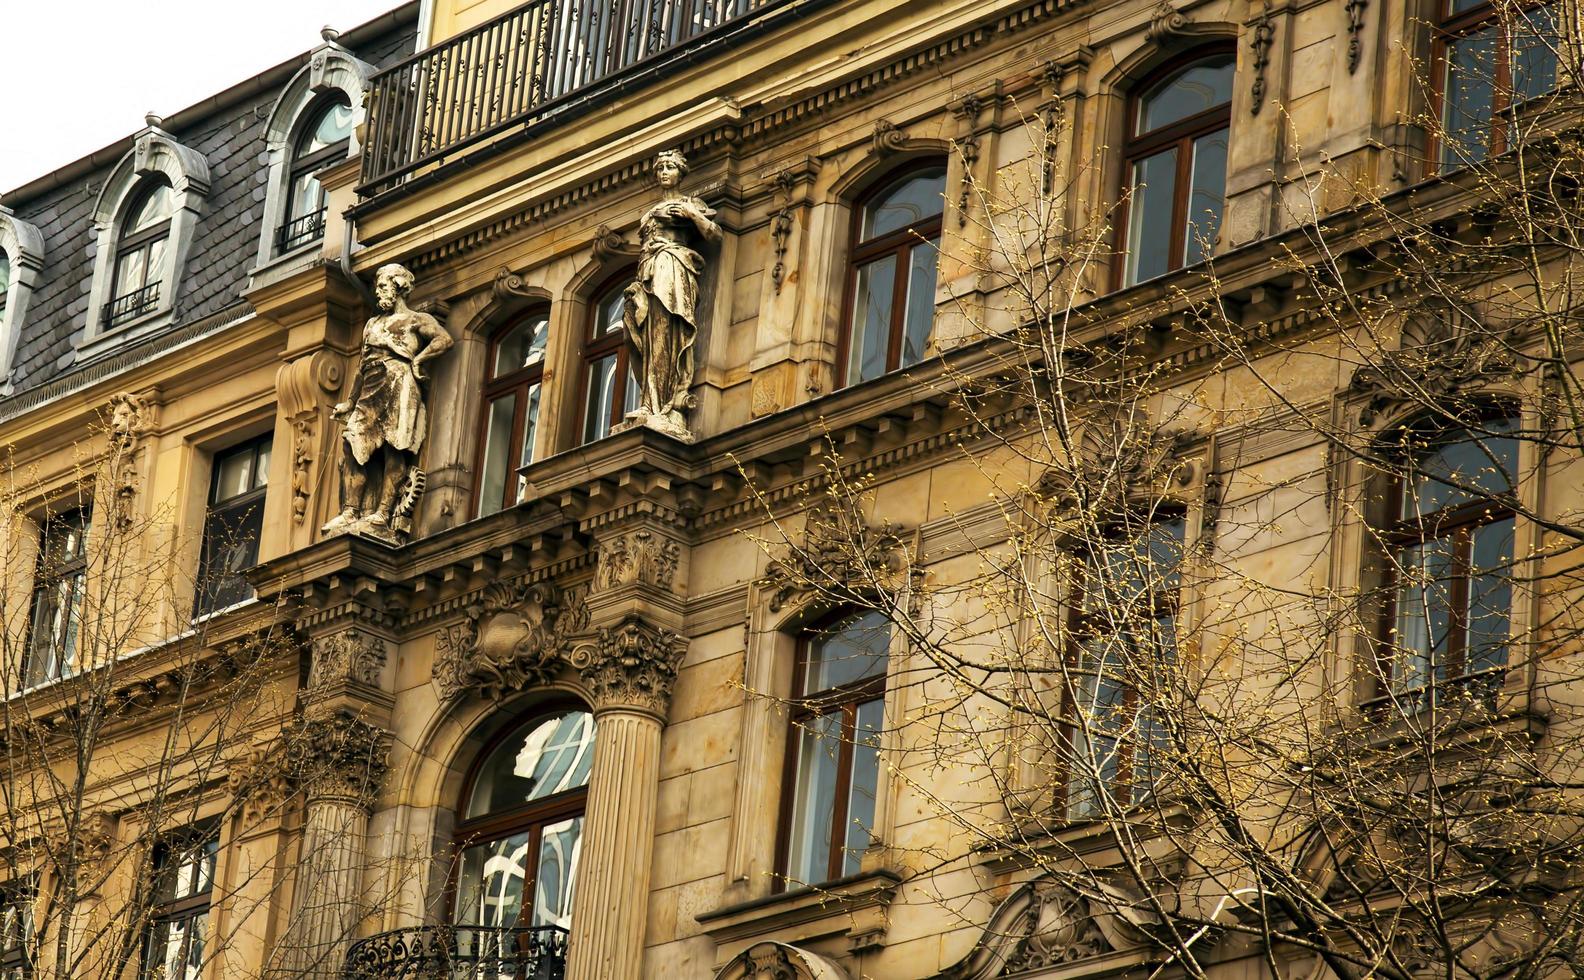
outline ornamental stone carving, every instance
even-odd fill
[[[267,743],[256,743],[230,760],[227,770],[227,785],[233,799],[233,807],[241,814],[243,825],[253,825],[282,812],[295,787],[279,746]]]
[[[623,316],[625,338],[633,372],[639,384],[639,405],[619,427],[648,426],[687,443],[694,440],[685,414],[696,405],[691,390],[699,325],[700,282],[705,268],[705,257],[693,246],[720,242],[722,231],[713,219],[715,212],[701,200],[676,190],[688,167],[684,156],[678,151],[664,151],[655,159],[654,175],[663,197],[644,214],[639,223],[640,253],[637,279],[625,288]]]
[[[387,659],[386,642],[379,637],[361,630],[352,629],[314,639],[311,646],[312,653],[308,689],[311,694],[342,683],[351,682],[378,687]]]
[[[375,292],[380,312],[365,323],[362,340],[362,360],[349,398],[335,406],[331,415],[343,424],[342,512],[322,527],[325,534],[361,533],[399,546],[410,534],[413,514],[425,487],[425,476],[418,463],[428,425],[425,384],[427,363],[453,347],[453,339],[432,315],[410,309],[405,299],[414,286],[414,276],[401,265],[389,264],[377,270]]]
[[[904,532],[887,521],[876,527],[865,523],[860,516],[841,510],[817,511],[808,514],[803,544],[790,547],[786,558],[771,561],[764,575],[754,583],[769,594],[769,609],[777,612],[799,597],[824,594],[836,599],[852,598],[851,594],[900,589],[905,584],[902,577],[912,564],[904,539]]]
[[[580,589],[563,591],[547,583],[519,588],[496,582],[484,591],[479,600],[467,608],[467,620],[439,633],[432,676],[443,698],[449,700],[467,689],[477,690],[482,696],[495,700],[551,679],[561,668],[570,651],[569,637],[588,628],[588,615]]]
[[[602,591],[630,584],[642,584],[665,590],[671,589],[681,555],[681,544],[641,527],[603,540],[597,546],[596,588]]]
[[[1522,370],[1515,330],[1489,328],[1451,310],[1441,310],[1409,320],[1403,328],[1400,348],[1385,353],[1373,362],[1359,367],[1351,377],[1349,392],[1362,399],[1359,416],[1360,425],[1372,426],[1380,415],[1392,409],[1414,406],[1424,408],[1436,407],[1456,411],[1476,406],[1482,388],[1515,378]]]
[[[655,627],[635,616],[628,616],[615,626],[600,627],[582,674],[590,690],[596,711],[609,708],[633,708],[645,711],[663,719],[668,707],[674,681],[686,651],[686,639],[671,631]]]
[[[141,438],[153,428],[156,409],[152,398],[146,395],[120,392],[111,396],[105,411],[108,448],[108,477],[112,484],[113,512],[116,525],[124,530],[132,522],[132,503],[138,491],[137,450]]]
[[[748,948],[728,962],[715,976],[716,980],[846,980],[849,974],[836,964],[818,955],[788,944],[775,941],[765,941]]]
[[[287,748],[292,767],[291,774],[304,789],[309,801],[322,800],[349,803],[371,811],[388,768],[389,733],[343,710],[302,722],[289,734]]]

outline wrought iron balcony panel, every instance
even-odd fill
[[[551,980],[564,980],[567,932],[559,927],[499,928],[441,925],[392,930],[356,942],[348,951],[342,975],[343,980]]]

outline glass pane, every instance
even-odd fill
[[[268,481],[268,474],[272,451],[272,441],[267,441],[258,445],[256,453],[256,462],[254,468],[254,489],[265,487]]]
[[[910,255],[903,343],[900,366],[904,367],[921,362],[932,330],[935,310],[935,297],[938,239],[933,239],[912,249]]]
[[[514,393],[489,402],[485,436],[484,456],[480,480],[478,514],[482,516],[493,513],[502,509],[511,449],[509,445],[516,409],[516,395]]]
[[[511,927],[517,925],[522,906],[524,881],[526,876],[530,833],[526,831],[508,837],[464,849],[458,881],[456,915],[457,924],[492,927]]]
[[[1418,443],[1423,449],[1415,454],[1413,478],[1404,496],[1401,517],[1405,519],[1429,515],[1446,508],[1513,492],[1517,468],[1517,440],[1505,434],[1516,429],[1516,419],[1502,419],[1486,423],[1482,430],[1491,434],[1460,429],[1438,434],[1432,439]]]
[[[295,219],[317,214],[325,207],[326,196],[317,178],[311,173],[301,173],[294,178],[290,194],[288,217]]]
[[[135,204],[123,226],[122,235],[130,234],[150,227],[161,221],[169,218],[174,211],[174,195],[169,185],[161,183],[150,189],[142,199]]]
[[[548,925],[570,928],[575,876],[580,850],[580,841],[584,818],[580,815],[545,826],[542,832],[534,893],[534,904],[531,924],[535,926]]]
[[[221,502],[248,492],[254,489],[253,475],[254,455],[251,446],[241,451],[236,451],[222,457],[217,461],[214,484],[211,496],[212,502]]]
[[[198,980],[202,972],[204,937],[208,914],[200,914],[187,919],[158,923],[151,932],[148,955],[151,967],[150,975],[159,977],[163,980]]]
[[[0,250],[0,303],[3,303],[4,294],[8,291],[11,277],[9,260],[6,254]]]
[[[1195,264],[1212,254],[1218,233],[1224,201],[1227,160],[1227,129],[1196,138],[1193,144],[1185,244],[1185,265]]]
[[[139,289],[145,284],[147,256],[147,250],[143,248],[135,248],[117,256],[117,267],[115,277],[114,298],[125,296]]]
[[[1561,37],[1558,25],[1558,10],[1553,6],[1514,10],[1512,80],[1514,102],[1521,102],[1544,94],[1555,88],[1557,80],[1558,54]]]
[[[498,342],[492,377],[502,377],[542,361],[548,336],[548,317],[541,315],[518,321]]]
[[[147,251],[145,284],[159,281],[164,264],[166,251],[169,243],[168,239],[163,237],[149,243],[146,247]]]
[[[797,745],[787,875],[792,883],[818,883],[828,879],[832,828],[834,813],[840,746],[841,713],[837,712],[808,719],[803,726],[792,730]]]
[[[257,563],[258,543],[262,531],[264,499],[256,497],[227,505],[214,505],[205,523],[199,579],[196,585],[194,615],[203,615],[245,600],[253,594],[244,572]]]
[[[617,361],[617,355],[613,354],[592,362],[588,367],[587,396],[583,442],[589,442],[608,435],[612,424],[611,413],[614,378]]]
[[[1090,552],[1084,582],[1084,609],[1092,613],[1115,607],[1122,617],[1131,612],[1121,607],[1147,599],[1155,601],[1179,586],[1184,550],[1185,521],[1181,516],[1148,522],[1142,529],[1136,525],[1119,530]]]
[[[1454,540],[1436,539],[1402,549],[1397,556],[1398,578],[1396,636],[1398,655],[1391,687],[1394,692],[1414,691],[1428,686],[1441,677],[1449,639]]]
[[[945,173],[944,169],[936,168],[904,178],[877,196],[865,207],[860,233],[860,242],[865,242],[918,224],[942,213]]]
[[[1473,532],[1471,579],[1469,585],[1469,621],[1466,672],[1473,673],[1506,665],[1510,626],[1511,596],[1511,563],[1513,559],[1513,519],[1508,518],[1479,528]]]
[[[622,316],[624,307],[622,288],[616,288],[606,293],[596,305],[595,317],[590,338],[595,339],[624,329]]]
[[[352,129],[352,111],[349,105],[333,104],[324,108],[321,115],[315,120],[311,128],[305,130],[304,137],[297,154],[299,158],[307,156],[350,137]]]
[[[640,390],[638,380],[630,365],[627,371],[621,409],[621,414],[623,418],[628,414],[637,410],[639,406]]]
[[[480,769],[464,817],[468,819],[518,807],[524,804],[586,785],[592,765],[595,727],[592,715],[582,711],[570,711],[535,720],[517,731],[493,750]]]
[[[811,695],[865,678],[883,675],[887,665],[891,631],[888,619],[880,612],[870,612],[841,621],[831,627],[809,632],[807,640],[807,656],[801,690],[803,695]]]
[[[1126,261],[1125,284],[1130,285],[1159,276],[1171,269],[1171,230],[1176,189],[1177,152],[1174,148],[1136,162],[1133,166],[1133,178],[1130,192],[1128,250]]]
[[[896,255],[889,255],[881,259],[861,266],[857,273],[853,306],[853,320],[847,379],[849,385],[876,378],[886,371],[896,268]]]
[[[541,387],[538,383],[528,389],[528,401],[525,412],[524,428],[519,460],[519,466],[526,466],[533,461],[534,445],[537,427],[537,417],[540,405]],[[512,500],[517,501],[521,499],[526,487],[526,479],[519,475],[516,479],[516,493]]]
[[[1229,102],[1231,98],[1234,72],[1235,56],[1228,54],[1214,57],[1191,65],[1160,83],[1141,97],[1135,135],[1141,135]]]
[[[883,721],[883,701],[874,699],[857,707],[851,777],[847,813],[842,875],[858,874],[863,854],[869,845],[873,828],[878,784],[880,736]]]
[[[1490,123],[1494,102],[1497,43],[1497,28],[1493,26],[1449,43],[1446,50],[1441,161],[1446,167],[1482,161],[1487,154],[1490,134]]]

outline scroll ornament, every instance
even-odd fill
[[[467,620],[439,634],[432,676],[444,700],[452,699],[466,690],[477,690],[482,696],[497,701],[512,693],[546,682],[559,672],[571,649],[569,637],[587,629],[589,617],[580,591],[562,591],[547,583],[518,588],[495,582],[467,610]]]

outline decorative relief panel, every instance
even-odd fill
[[[595,583],[596,592],[631,584],[647,585],[663,590],[671,590],[682,551],[680,543],[640,527],[602,540],[597,545],[598,562]]]
[[[314,639],[312,643],[312,654],[308,688],[310,695],[339,684],[349,682],[378,687],[387,659],[387,644],[379,637],[361,630],[352,629]]]
[[[471,688],[479,691],[484,697],[499,700],[509,694],[547,681],[559,671],[571,648],[570,637],[588,629],[588,616],[581,589],[563,591],[548,583],[516,588],[498,582],[487,589],[479,601],[467,609],[467,620],[440,632],[432,675],[443,699],[450,699]]]
[[[803,544],[791,547],[786,558],[772,561],[755,586],[768,591],[771,611],[779,611],[798,597],[845,591],[870,591],[873,585],[894,589],[903,587],[902,575],[912,567],[911,557],[904,542],[904,532],[887,522],[875,527],[844,511],[820,511],[809,513]]]
[[[1524,366],[1517,350],[1516,330],[1489,329],[1453,311],[1448,310],[1414,317],[1404,325],[1400,348],[1387,352],[1353,372],[1348,391],[1362,400],[1358,421],[1363,426],[1372,426],[1385,411],[1413,406],[1428,408],[1435,406],[1454,411],[1471,407],[1470,397],[1517,377]]]

